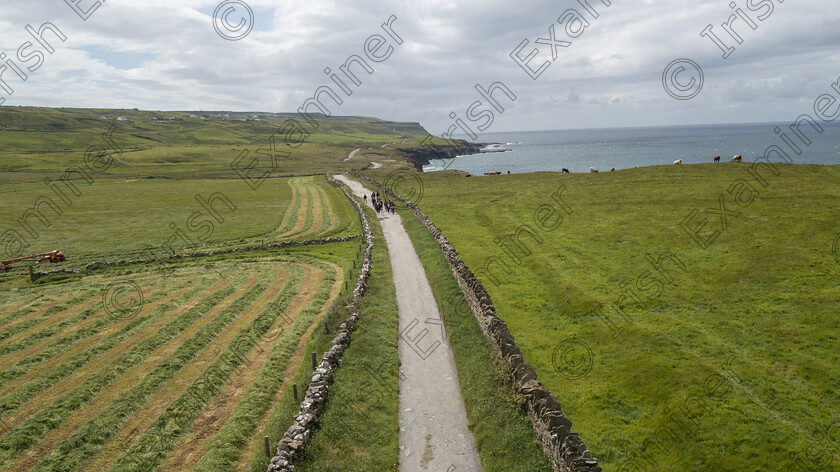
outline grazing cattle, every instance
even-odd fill
[[[683,160],[679,159],[675,161],[674,160],[673,165],[681,165]]]
[[[610,168],[610,172],[612,172],[616,170],[614,169],[616,168],[612,167]]]
[[[742,160],[742,156],[740,155],[736,155],[732,158],[732,162],[741,162]]]
[[[714,158],[714,162],[720,162],[720,156],[715,156]]]
[[[486,176],[490,176],[501,175],[501,172],[485,172],[484,175]]]
[[[562,173],[570,173],[569,169],[565,168],[562,168]]]
[[[598,170],[592,167],[590,167],[590,173],[598,173]]]

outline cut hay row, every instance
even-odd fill
[[[0,358],[5,362],[9,361],[3,357],[23,351],[18,357],[36,353],[44,347],[53,343],[67,343],[96,331],[118,320],[118,317],[112,317],[106,316],[105,309],[100,297],[94,297],[82,304],[51,316],[52,320],[45,326],[38,330],[34,330],[22,338],[18,338],[18,342],[7,342],[0,346]],[[88,329],[78,330],[71,335],[61,337],[58,341],[49,339],[63,334],[64,330],[71,330],[89,318],[94,322],[92,326],[84,325]],[[146,297],[149,293],[149,286],[140,287]]]
[[[22,301],[9,307],[0,317],[0,340],[7,338],[6,331],[20,323],[29,319],[43,315],[49,310],[59,305],[62,301],[61,299],[48,302],[44,305],[43,303],[37,304],[33,302]],[[81,301],[88,297],[80,297]]]
[[[312,208],[315,203],[313,192],[313,185],[311,177],[306,177],[295,182],[296,190],[298,194],[297,205],[293,219],[294,225],[284,232],[277,236],[282,239],[289,239],[314,226]]]
[[[287,235],[295,231],[298,226],[302,227],[305,215],[307,192],[303,180],[309,178],[290,178],[288,183],[292,190],[292,200],[287,209],[280,226],[277,231],[277,237],[281,239]]]
[[[78,298],[63,306],[69,306],[69,308],[56,310],[52,310],[45,306],[43,310],[36,310],[27,315],[20,316],[14,321],[9,323],[7,328],[0,335],[0,339],[4,344],[4,346],[10,346],[18,342],[29,334],[47,327],[47,325],[37,326],[42,323],[51,321],[48,325],[53,325],[58,322],[63,321],[69,317],[79,313],[97,303],[96,297],[86,297],[87,299]]]
[[[287,232],[294,226],[297,213],[301,205],[301,193],[298,178],[291,178],[287,180],[287,182],[291,189],[291,201],[287,208],[282,220],[276,232],[278,233],[278,237]]]
[[[39,317],[45,319],[52,319],[54,314],[60,311],[66,310],[87,301],[101,301],[102,292],[106,285],[91,284],[99,280],[106,280],[99,276],[95,276],[82,283],[71,284],[72,289],[65,288],[54,290],[46,289],[39,292],[28,291],[13,292],[12,296],[0,301],[0,306],[14,304],[17,298],[23,299],[15,305],[6,310],[0,318],[0,341],[7,340],[11,334],[6,334],[6,330],[26,321]],[[152,274],[132,277],[132,282],[145,285],[147,281],[159,279],[159,275]],[[35,300],[27,300],[31,297],[35,297]],[[40,300],[44,297],[48,300]]]
[[[39,373],[43,374],[2,400],[7,413],[14,411],[15,406],[21,409],[8,417],[6,424],[13,427],[48,404],[52,399],[60,396],[78,387],[93,371],[97,371],[144,340],[156,334],[158,330],[190,306],[221,288],[227,284],[218,283],[196,296],[201,285],[194,288],[185,296],[156,310],[162,303],[149,306],[150,316],[137,324],[134,328],[121,330],[103,341],[91,345],[95,340],[64,352],[52,359],[50,363],[42,364],[42,369],[35,370],[28,376],[16,380],[25,382]],[[165,301],[171,302],[178,296],[183,295],[191,287],[185,287]]]
[[[227,298],[227,306],[216,305],[209,316],[203,316],[181,335],[170,340],[143,363],[133,368],[101,393],[95,400],[75,414],[68,422],[39,445],[39,458],[52,451],[51,455],[36,466],[35,470],[74,470],[101,451],[116,447],[117,453],[103,454],[105,464],[125,450],[132,438],[144,430],[176,398],[197,379],[203,368],[231,342],[257,314],[265,310],[278,291],[294,291],[296,284],[292,279],[284,289],[287,282],[283,266],[262,265],[269,268],[243,296],[238,293]],[[21,460],[15,466],[32,467],[37,461]],[[297,266],[288,266],[293,279],[299,278]]]
[[[9,380],[21,376],[29,372],[31,368],[51,359],[55,355],[73,350],[79,344],[85,345],[99,340],[118,329],[131,324],[135,317],[126,317],[115,322],[115,319],[107,316],[100,302],[98,311],[82,323],[78,327],[68,326],[66,331],[57,333],[31,345],[27,348],[7,356],[4,361],[13,366],[0,373],[0,379]],[[151,310],[186,291],[190,287],[185,287],[179,292],[157,296],[154,300],[144,305],[138,315],[145,315]],[[151,286],[146,288],[151,293]]]
[[[305,320],[311,311],[316,311],[314,320],[303,334],[292,352],[293,345],[281,337],[273,349],[270,359],[262,369],[255,384],[257,388],[244,399],[238,407],[237,416],[228,423],[245,428],[253,426],[251,435],[234,453],[240,457],[233,470],[243,472],[253,464],[254,460],[252,454],[261,457],[264,453],[264,434],[278,436],[288,427],[286,422],[271,421],[274,414],[280,407],[283,396],[294,381],[294,377],[304,361],[307,353],[306,347],[314,331],[324,318],[340,295],[344,272],[340,266],[329,263],[331,269],[328,273],[333,275],[332,286],[327,299],[321,303],[321,289],[301,316]],[[213,442],[217,443],[213,450],[220,450],[225,447],[225,433],[223,430]],[[241,413],[252,420],[262,416],[257,424],[236,419]],[[269,383],[278,381],[283,388],[272,387],[260,388],[264,381]],[[285,362],[285,366],[282,378],[278,378],[277,371]],[[276,391],[273,396],[262,393],[269,392],[272,388]],[[331,280],[328,274],[323,283],[328,285]],[[294,326],[290,328],[294,333],[300,327]]]
[[[157,335],[140,343],[125,354],[117,358],[106,367],[94,373],[76,389],[58,398],[29,418],[21,425],[0,439],[0,467],[6,467],[11,460],[38,443],[49,431],[63,424],[70,415],[85,404],[96,398],[97,394],[117,380],[131,368],[145,360],[161,346],[179,334],[203,315],[235,292],[235,287],[228,287],[205,299],[159,331]],[[241,297],[228,301],[242,304],[248,303],[258,295],[260,288],[252,288]],[[211,323],[203,327],[203,333],[212,328],[218,327],[218,323]],[[201,340],[209,342],[211,334],[209,333]],[[11,470],[22,470],[13,466]],[[228,316],[224,321],[230,321]]]
[[[302,268],[306,267],[307,273],[312,268],[305,265],[293,265],[289,267],[290,283],[278,296],[276,290],[270,290],[260,303],[255,303],[248,311],[248,315],[237,321],[236,329],[230,331],[224,343],[205,351],[203,362],[191,364],[189,376],[182,374],[177,377],[178,388],[169,392],[165,401],[160,402],[151,410],[154,421],[133,443],[125,445],[129,452],[119,459],[109,470],[119,471],[129,469],[137,471],[154,469],[169,453],[188,431],[199,414],[218,394],[230,377],[242,369],[242,365],[256,340],[272,326],[282,314],[275,302],[286,305],[281,301],[291,299],[299,289],[304,277]],[[144,415],[150,411],[148,407],[143,410]]]
[[[289,184],[292,188],[293,197],[281,224],[277,231],[277,237],[281,239],[308,237],[319,237],[334,233],[339,221],[333,202],[328,193],[330,189],[317,177],[289,178]]]
[[[282,344],[296,344],[295,338],[300,338],[300,332],[312,326],[313,319],[305,309],[316,303],[316,310],[328,295],[333,276],[320,267],[311,266],[298,293],[290,300],[281,300],[281,304],[284,315],[279,317],[267,332],[279,333],[284,329],[286,336],[276,340],[258,340],[246,356],[243,368],[235,372],[221,391],[197,417],[187,434],[188,439],[176,447],[167,459],[157,470],[164,471],[185,471],[198,461],[199,470],[230,470],[230,460],[236,461],[252,430],[246,423],[259,421],[259,415],[270,403],[270,396],[277,389],[281,378],[277,374],[285,365],[275,363],[267,379],[258,376],[266,370],[267,362]],[[244,401],[254,396],[260,397],[255,401]]]
[[[175,282],[175,286],[169,287],[167,282],[155,284],[156,291],[152,297],[145,299],[140,311],[135,315],[122,317],[118,315],[113,319],[118,321],[111,325],[106,324],[106,328],[86,338],[86,334],[90,334],[90,330],[82,332],[78,330],[57,340],[53,339],[46,339],[32,345],[3,359],[5,365],[14,365],[0,372],[0,380],[3,384],[0,388],[0,396],[5,395],[10,389],[9,381],[29,372],[29,369],[51,358],[59,352],[63,355],[78,352],[78,344],[73,345],[81,340],[81,346],[87,346],[109,334],[117,328],[122,328],[124,332],[127,326],[131,327],[135,326],[135,320],[140,319],[152,309],[178,296],[188,289],[195,287],[195,281],[186,279]],[[94,298],[86,303],[84,307],[88,308],[97,303],[102,308],[101,290],[97,290]],[[58,313],[52,316],[58,320],[67,319],[68,313]],[[106,315],[101,312],[98,316],[88,318],[95,321]],[[173,293],[164,289],[180,290]],[[184,274],[180,274],[174,278],[178,279]],[[74,326],[67,325],[68,330]],[[77,307],[75,312],[81,308]]]
[[[336,216],[324,186],[323,182],[314,182],[312,188],[315,194],[313,200],[314,205],[312,209],[314,218],[314,223],[309,230],[305,231],[298,235],[300,237],[314,236],[331,233],[337,225]]]

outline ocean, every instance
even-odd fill
[[[728,162],[735,154],[741,154],[746,163],[764,155],[767,147],[775,144],[787,152],[793,163],[808,164],[840,164],[840,124],[817,122],[825,130],[820,134],[807,124],[801,125],[801,132],[812,142],[807,145],[790,129],[791,123],[772,123],[649,127],[489,133],[482,134],[477,141],[483,143],[501,143],[491,147],[510,151],[460,156],[450,161],[436,160],[423,167],[424,171],[456,169],[480,175],[495,171],[517,173],[544,171],[560,171],[566,167],[572,172],[588,172],[591,166],[603,172],[613,167],[619,169],[660,165],[671,165],[676,159],[682,159],[683,164],[711,163],[716,155],[721,155],[721,162]],[[782,139],[783,133],[803,152],[798,156]],[[778,127],[780,134],[774,132]]]

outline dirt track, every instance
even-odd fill
[[[454,360],[446,338],[440,314],[424,270],[411,241],[402,225],[401,216],[383,213],[379,217],[391,260],[398,304],[400,332],[399,353],[404,379],[400,383],[400,423],[399,440],[400,448],[399,471],[404,472],[433,471],[437,472],[460,471],[482,471],[471,433],[468,428],[463,399],[460,392]],[[357,182],[343,176],[335,176],[360,196],[367,193],[370,206],[370,191]]]

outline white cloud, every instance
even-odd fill
[[[746,0],[736,2],[757,23],[754,31],[741,20],[734,27],[744,40],[728,58],[700,32],[710,23],[721,38],[728,38],[720,25],[734,13],[727,0],[614,0],[609,8],[597,0],[588,0],[600,17],[583,14],[591,26],[567,48],[558,48],[558,59],[534,81],[508,56],[523,39],[542,49],[533,66],[550,57],[548,47],[534,44],[554,24],[557,39],[570,40],[556,20],[569,7],[586,12],[578,1],[551,2],[546,0],[520,2],[432,0],[414,2],[310,0],[287,6],[271,0],[246,0],[255,14],[254,30],[241,41],[226,41],[214,31],[211,14],[220,2],[197,0],[108,0],[84,22],[63,2],[40,0],[22,2],[2,1],[0,50],[14,56],[19,45],[31,39],[23,27],[52,21],[68,38],[66,42],[50,41],[56,49],[24,83],[8,69],[1,76],[14,90],[12,97],[0,91],[7,105],[293,111],[321,85],[332,84],[322,70],[327,66],[335,72],[351,54],[363,55],[364,40],[373,34],[385,34],[379,26],[393,13],[398,18],[393,28],[405,41],[386,62],[374,64],[375,75],[360,74],[363,85],[332,110],[335,114],[377,116],[388,119],[420,122],[436,135],[449,127],[451,110],[463,116],[470,104],[480,98],[472,86],[503,81],[519,99],[496,118],[490,131],[744,121],[789,120],[805,111],[814,98],[840,76],[840,12],[827,0],[805,3],[772,1],[774,12],[763,21],[755,20],[758,13],[748,11]],[[693,58],[705,70],[705,89],[691,101],[678,101],[666,95],[661,83],[663,67],[675,58]],[[85,8],[96,0],[81,0]],[[126,61],[113,59],[124,53]]]

